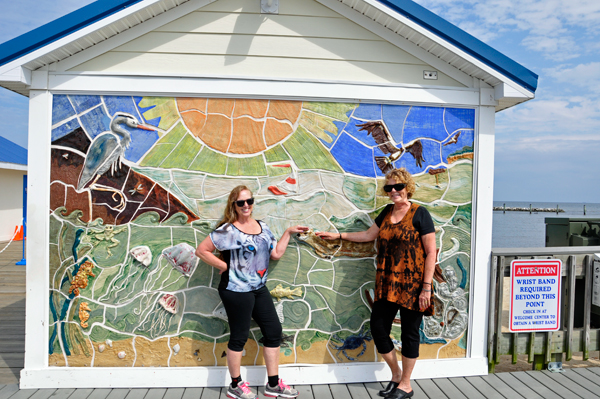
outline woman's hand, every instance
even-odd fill
[[[339,239],[341,238],[341,234],[336,232],[315,232],[316,235],[321,238],[327,240],[334,240]]]
[[[300,233],[305,232],[309,230],[309,227],[297,225],[298,226],[292,226],[287,229],[287,231],[289,234]]]
[[[431,288],[427,291],[424,289],[422,289],[420,294],[419,297],[419,307],[421,312],[425,311],[430,305],[431,292]],[[431,286],[426,286],[429,287]]]

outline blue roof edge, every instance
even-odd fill
[[[538,75],[461,29],[411,0],[376,0],[380,3],[399,13],[422,26],[431,32],[436,34],[487,65],[497,70],[534,93],[537,88],[538,80]]]
[[[14,164],[27,165],[28,161],[28,150],[21,146],[4,137],[0,136],[0,162],[12,163]]]
[[[144,0],[99,0],[55,20],[4,43],[0,44],[0,66],[4,65],[14,60],[94,23],[104,18]]]

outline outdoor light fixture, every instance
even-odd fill
[[[278,14],[279,5],[279,1],[277,0],[261,0],[261,13],[268,14]]]

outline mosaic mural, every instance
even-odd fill
[[[51,165],[49,303],[49,365],[54,366],[224,366],[229,331],[226,314],[216,289],[220,277],[211,266],[183,257],[209,234],[222,214],[229,191],[240,183],[252,188],[256,200],[254,216],[266,222],[278,238],[290,224],[309,225],[313,230],[347,232],[367,229],[389,200],[380,194],[385,170],[405,166],[415,177],[418,186],[414,201],[426,207],[434,219],[439,252],[434,284],[436,312],[421,325],[421,358],[464,358],[467,334],[475,110],[469,109],[361,104],[225,99],[55,95],[53,99]],[[268,283],[283,329],[281,364],[314,364],[380,361],[370,335],[369,318],[373,295],[375,268],[373,247],[347,245],[333,250],[311,235],[294,238],[281,261],[271,262]],[[254,324],[243,357],[243,365],[262,364],[262,336]],[[402,327],[398,318],[391,334],[398,341]]]

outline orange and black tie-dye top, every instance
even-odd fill
[[[393,204],[388,205],[374,221],[380,227],[377,240],[377,264],[375,294],[375,300],[385,299],[412,310],[419,311],[419,297],[422,287],[426,256],[421,236],[435,232],[435,228],[430,213],[424,208],[412,202],[410,208],[400,222],[393,224],[391,219]],[[424,313],[429,314],[432,309],[427,309]]]

